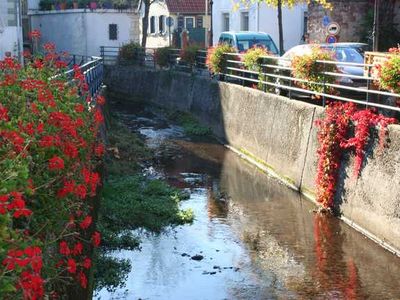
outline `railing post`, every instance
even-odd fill
[[[76,56],[74,53],[73,58],[73,65],[76,65]]]
[[[369,79],[371,72],[371,67],[372,66],[368,65],[368,69],[367,76],[368,77],[367,82],[367,86],[366,99],[367,105],[366,103],[366,108],[368,108],[368,104],[370,99],[370,93],[369,93],[371,86],[371,80]]]

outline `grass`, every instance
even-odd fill
[[[167,114],[167,117],[172,120],[176,122],[181,126],[182,126],[186,134],[196,136],[203,136],[210,135],[212,132],[210,128],[202,125],[190,114],[185,112],[178,111],[174,111]]]

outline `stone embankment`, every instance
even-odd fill
[[[315,199],[315,183],[318,141],[315,121],[323,116],[325,110],[318,106],[291,100],[287,98],[232,84],[214,81],[207,78],[176,72],[147,70],[116,66],[106,68],[106,82],[110,91],[118,93],[127,98],[150,102],[165,108],[190,112],[202,123],[212,128],[214,134],[222,140],[225,144],[244,158],[279,178],[289,186],[299,191],[312,200]],[[359,178],[354,180],[352,166],[353,156],[347,155],[344,159],[344,167],[341,173],[336,202],[342,220],[371,238],[392,252],[400,253],[400,125],[390,125],[388,131],[389,146],[381,151],[371,143]]]

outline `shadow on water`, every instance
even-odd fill
[[[155,150],[157,158],[153,168],[175,186],[188,189],[191,194],[190,199],[182,204],[184,208],[192,207],[196,218],[193,224],[172,228],[160,235],[143,236],[142,250],[117,252],[114,256],[131,259],[134,268],[128,279],[126,288],[111,294],[102,289],[96,298],[105,299],[289,299],[400,299],[400,259],[395,257],[333,217],[325,216],[312,213],[313,206],[298,194],[250,165],[211,139],[192,139],[184,135],[180,127],[168,125],[165,119],[151,115],[148,110],[131,112],[127,109],[121,117],[134,131],[141,132],[148,145]],[[197,260],[192,259],[195,254],[203,259]]]

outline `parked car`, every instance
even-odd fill
[[[291,67],[291,60],[296,56],[308,54],[312,53],[312,47],[319,46],[322,48],[333,52],[333,58],[339,62],[363,64],[364,62],[364,52],[368,49],[368,45],[363,43],[334,43],[332,44],[305,44],[296,46],[287,51],[281,58],[278,63],[280,66],[287,67]],[[339,71],[344,74],[356,76],[363,76],[364,72],[364,68],[360,66],[339,65],[338,66]],[[352,78],[344,76],[338,78],[338,82],[343,85],[348,85],[358,87],[366,85],[366,79]],[[284,94],[283,90],[278,88],[275,91],[280,94]],[[283,82],[286,86],[287,82],[281,80],[277,80],[277,83]],[[289,70],[283,74],[289,76]]]
[[[273,40],[269,34],[261,32],[236,32],[230,31],[221,33],[219,40],[219,43],[226,43],[238,49],[238,52],[244,52],[250,48],[259,46],[264,47],[268,50],[277,55],[279,52]]]

